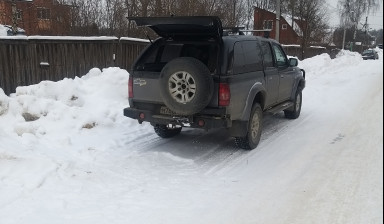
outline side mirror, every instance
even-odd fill
[[[289,58],[289,63],[290,67],[294,67],[298,65],[298,60],[295,58]]]

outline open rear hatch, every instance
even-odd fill
[[[145,26],[151,28],[155,32],[161,37],[168,39],[170,38],[175,39],[192,39],[197,38],[208,39],[212,39],[212,38],[217,40],[223,36],[223,30],[221,21],[218,17],[214,16],[192,16],[187,17],[181,16],[174,16],[170,17],[128,17],[128,20],[135,21],[137,26]]]

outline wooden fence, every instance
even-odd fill
[[[309,47],[305,49],[305,58],[302,57],[302,50],[300,45],[283,45],[284,50],[288,56],[294,56],[300,59],[301,60],[325,53],[331,54],[331,51],[328,49],[324,47]]]
[[[38,83],[44,80],[58,81],[64,78],[70,78],[79,77],[86,74],[89,70],[95,67],[101,68],[112,67],[118,67],[129,70],[135,59],[148,44],[149,42],[141,39],[129,38],[103,37],[46,37],[33,36],[29,37],[0,37],[0,86],[6,94],[14,93],[17,86],[24,86]],[[301,48],[297,46],[289,46],[282,46],[289,56],[295,56],[301,59]],[[324,48],[308,48],[306,52],[306,57],[310,57],[324,53],[330,53]]]
[[[92,68],[120,67],[128,70],[137,56],[149,43],[142,40],[129,38],[103,37],[37,37],[32,37],[0,38],[0,86],[6,94],[14,93],[17,86],[22,86],[36,84],[44,80],[58,81],[64,78],[72,78],[86,74]]]

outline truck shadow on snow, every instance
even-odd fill
[[[168,153],[180,158],[192,160],[197,164],[216,163],[220,163],[224,161],[240,159],[243,157],[247,157],[251,154],[256,153],[261,150],[266,150],[262,143],[286,128],[291,121],[284,118],[284,113],[279,113],[274,115],[264,115],[263,124],[263,131],[260,142],[257,148],[252,150],[246,150],[235,147],[234,138],[230,136],[227,130],[223,129],[218,129],[206,131],[205,130],[184,128],[179,135],[169,139],[164,139],[159,137],[154,133],[149,136],[146,136],[146,140],[140,144],[139,149],[141,153],[155,152]]]

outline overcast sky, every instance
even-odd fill
[[[383,0],[379,0],[380,8],[375,14],[371,13],[368,17],[368,22],[369,28],[376,29],[376,30],[381,29],[383,29]],[[329,15],[330,19],[329,21],[331,26],[334,27],[338,27],[340,22],[339,16],[337,8],[337,2],[339,1],[331,0],[327,0],[326,3],[328,7],[330,13]],[[360,21],[359,25],[360,29],[365,22],[365,19],[366,15],[362,16],[362,21]]]

